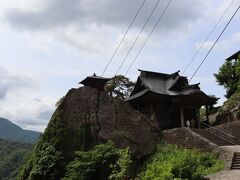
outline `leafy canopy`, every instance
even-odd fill
[[[19,180],[27,180],[25,179],[34,180],[52,180],[59,179],[59,170],[58,165],[61,160],[62,160],[61,153],[57,151],[53,145],[49,143],[45,142],[37,145],[42,147],[40,147],[36,148],[36,152],[30,158],[28,162],[23,168],[19,174],[18,179]]]
[[[215,76],[218,83],[223,86],[226,90],[226,95],[224,95],[228,98],[232,96],[236,91],[240,90],[240,58],[237,59],[229,60],[224,63],[220,68],[218,73],[213,75]]]
[[[135,83],[131,81],[130,80],[130,79],[122,75],[118,75],[114,77],[106,84],[106,85],[105,89],[113,96],[120,97],[118,98],[124,99],[130,96],[130,94],[133,89],[135,85]]]
[[[128,170],[131,163],[129,149],[118,149],[114,147],[113,143],[110,141],[105,144],[101,144],[97,145],[91,150],[86,152],[82,151],[76,152],[75,160],[71,162],[71,163],[67,165],[67,171],[66,176],[63,180],[77,180],[82,179],[80,180],[95,179],[104,180],[109,178],[112,179],[123,179],[127,178]]]
[[[17,175],[19,171],[21,166],[25,163],[25,157],[30,152],[33,147],[33,145],[31,144],[16,142],[8,140],[4,140],[0,139],[0,179],[3,180],[15,180]]]

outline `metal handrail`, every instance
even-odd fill
[[[236,141],[236,137],[232,136],[233,135],[226,133],[228,132],[222,131],[209,125],[205,123],[201,122],[201,124],[205,125],[206,127],[210,127],[206,129],[207,131],[215,135],[221,139],[222,139],[234,145],[236,144],[235,141],[236,143],[235,139]]]
[[[222,130],[220,130],[207,124],[203,122],[200,123],[204,125],[204,126],[208,126],[207,127],[212,129],[220,133],[222,133],[226,135],[235,140],[237,138],[232,135]]]

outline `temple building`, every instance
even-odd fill
[[[226,59],[228,61],[240,59],[240,50],[238,51]]]
[[[187,78],[179,75],[179,71],[172,74],[167,74],[142,70],[138,70],[141,72],[137,80],[135,87],[130,96],[125,100],[129,103],[137,110],[141,112],[153,120],[157,120],[161,129],[168,129],[186,126],[186,121],[189,121],[191,123],[191,127],[196,128],[201,127],[200,122],[199,110],[202,106],[206,106],[206,116],[208,121],[208,107],[213,105],[217,102],[217,98],[210,96],[206,95],[203,91],[200,90],[199,84],[190,85]]]
[[[99,76],[97,76],[94,72],[93,76],[89,76],[85,78],[85,79],[80,82],[79,83],[79,84],[83,84],[85,86],[95,88],[99,90],[99,91],[103,91],[104,89],[105,84],[110,80],[111,80],[110,78],[106,78]]]

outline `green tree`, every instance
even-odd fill
[[[19,175],[18,180],[27,180],[25,179],[34,180],[52,180],[59,179],[59,174],[60,174],[59,170],[58,165],[62,159],[61,154],[60,152],[56,151],[56,150],[52,144],[45,142],[41,144],[40,143],[41,148],[36,148],[36,151],[34,155],[30,158],[28,162],[25,166],[21,171]]]
[[[25,163],[25,156],[27,156],[27,154],[31,152],[31,150],[33,147],[33,145],[31,144],[16,142],[8,140],[4,140],[0,139],[0,179],[3,180],[15,180],[17,175],[19,171],[21,166]]]
[[[76,152],[76,156],[74,161],[73,161],[67,165],[67,171],[66,176],[63,180],[77,180],[82,179],[80,180],[95,179],[104,180],[109,178],[114,179],[126,179],[127,177],[129,167],[131,163],[129,149],[119,149],[113,146],[113,142],[110,141],[105,144],[101,144],[97,145],[91,150],[86,152],[82,151]]]
[[[224,95],[228,98],[232,96],[236,91],[240,89],[240,60],[239,58],[237,59],[229,60],[224,63],[220,68],[218,73],[213,75],[215,76],[218,83],[223,86],[226,90],[226,95]]]
[[[114,96],[118,97],[122,99],[128,98],[135,85],[135,82],[130,81],[130,79],[122,75],[118,75],[114,77],[106,84],[106,91],[110,92],[111,95]]]

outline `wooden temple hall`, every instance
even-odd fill
[[[166,74],[162,73],[139,70],[141,73],[137,80],[135,87],[130,96],[126,100],[130,105],[147,116],[152,120],[158,121],[159,125],[161,129],[168,129],[186,126],[186,122],[189,121],[192,128],[201,128],[199,111],[202,106],[206,106],[206,118],[208,123],[208,106],[211,106],[217,102],[216,98],[207,95],[202,91],[201,91],[198,84],[189,85],[187,78],[179,75],[179,71],[172,74]],[[94,74],[93,76],[89,76],[80,83],[86,86],[98,89],[100,91],[104,91],[104,86],[110,79],[97,76]]]
[[[158,121],[159,125],[161,129],[168,129],[186,126],[187,119],[190,123],[192,128],[201,128],[199,111],[202,106],[206,106],[206,109],[216,103],[217,99],[213,97],[207,95],[202,91],[200,89],[198,84],[189,85],[187,78],[179,75],[179,71],[172,74],[166,74],[141,70],[139,70],[141,73],[137,80],[136,85],[129,98],[126,99],[127,102],[131,104],[134,108],[154,120]],[[208,110],[206,110],[207,123],[209,122],[208,115]]]

